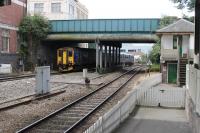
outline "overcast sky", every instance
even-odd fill
[[[165,15],[175,16],[182,17],[183,12],[184,13],[186,13],[186,11],[179,10],[174,7],[175,5],[169,0],[78,0],[87,7],[89,11],[89,18],[159,18]]]
[[[187,11],[178,10],[173,3],[168,0],[78,0],[87,7],[89,11],[89,17],[90,19],[99,18],[161,18],[161,17],[166,15],[171,16],[175,16],[182,17],[183,14],[187,14]],[[141,48],[143,52],[148,53],[148,51],[152,49],[151,48],[153,44],[123,44],[122,48],[125,49],[136,49]]]

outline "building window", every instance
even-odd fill
[[[34,6],[34,11],[35,13],[39,13],[43,12],[44,4],[42,3],[35,3]]]
[[[51,6],[51,12],[54,13],[60,13],[61,11],[61,3],[52,3]]]
[[[174,35],[173,38],[173,49],[177,49],[178,47],[178,45],[182,45],[182,36],[180,35]]]
[[[70,4],[69,7],[69,14],[73,16],[74,16],[74,6]]]
[[[9,52],[9,48],[10,38],[9,30],[3,30],[2,33],[2,45],[1,52]]]
[[[9,52],[9,37],[3,37],[2,35],[2,52]]]

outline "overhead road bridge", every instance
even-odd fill
[[[120,49],[123,43],[154,43],[157,38],[155,34],[156,31],[159,27],[160,19],[86,19],[84,20],[54,20],[50,21],[51,25],[52,25],[52,29],[47,38],[48,43],[51,47],[62,43],[62,47],[64,45],[78,43],[96,43],[96,66],[100,71],[103,70],[113,69],[113,66],[118,66],[120,63]]]
[[[52,25],[52,29],[49,35],[48,36],[47,40],[63,40],[67,41],[88,42],[94,42],[97,38],[101,41],[109,42],[111,41],[124,43],[127,42],[137,42],[148,43],[155,42],[156,37],[155,32],[159,27],[159,25],[160,19],[87,19],[85,20],[54,20],[50,21],[51,25]]]

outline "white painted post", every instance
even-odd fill
[[[83,69],[83,78],[85,79],[87,76],[87,69]]]

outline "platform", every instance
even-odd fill
[[[118,133],[192,133],[192,130],[186,117],[186,115],[185,110],[177,109],[171,109],[157,108],[139,107],[137,111],[138,112],[133,113],[121,124],[119,128],[118,128],[113,132]],[[133,114],[137,113],[136,114],[136,115]]]

